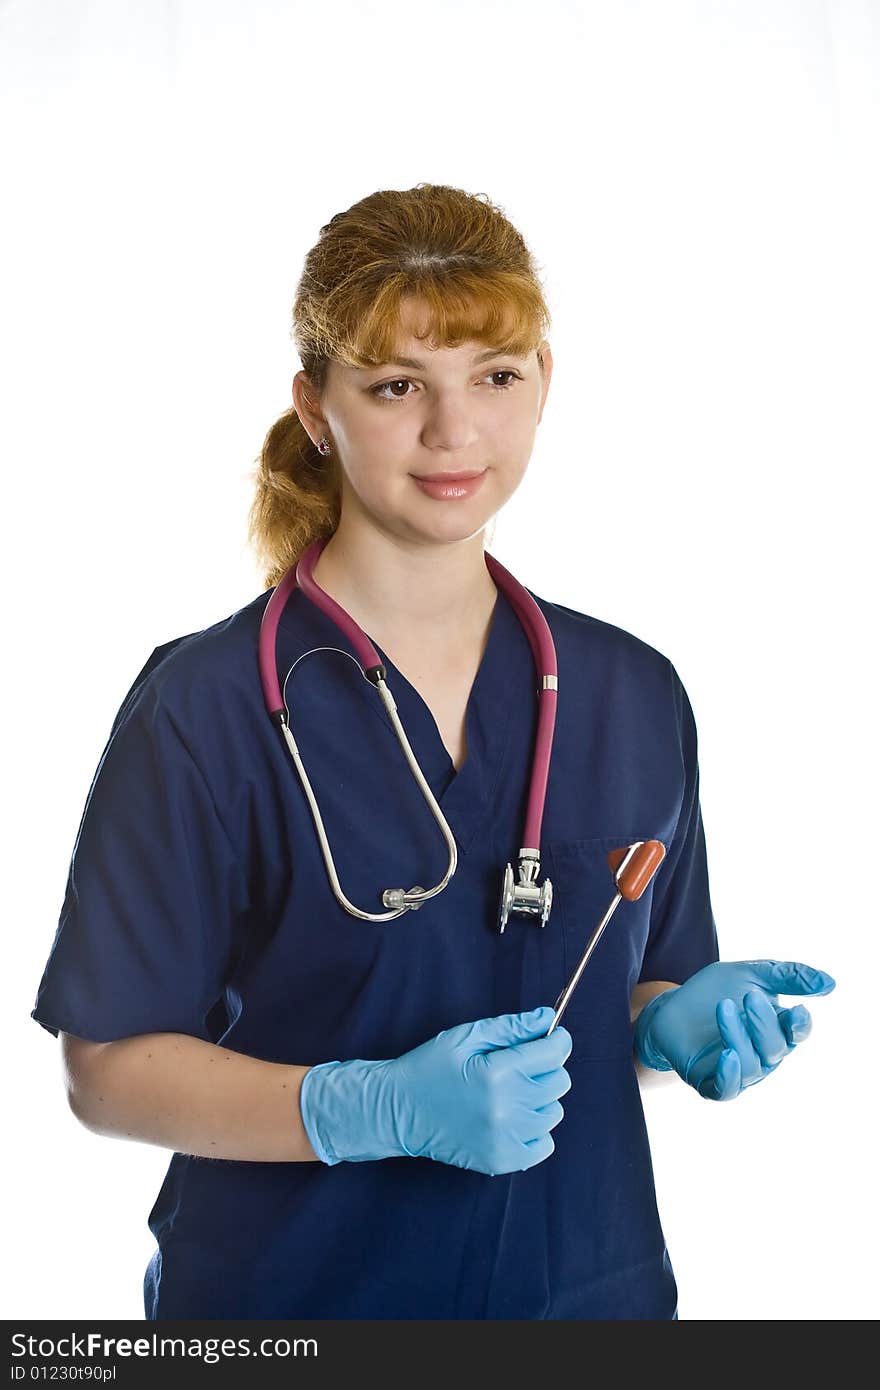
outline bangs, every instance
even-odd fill
[[[463,269],[449,273],[448,265],[442,277],[428,273],[414,280],[412,276],[397,272],[386,278],[380,287],[365,287],[360,316],[355,312],[345,341],[338,344],[333,355],[357,368],[371,368],[396,360],[403,350],[401,338],[410,333],[433,349],[457,347],[471,339],[508,354],[526,358],[539,347],[546,330],[544,302],[533,284],[522,276],[504,271],[487,272],[484,266],[477,271]],[[347,293],[350,298],[353,286],[347,285]]]

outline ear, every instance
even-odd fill
[[[542,391],[537,422],[540,423],[548,393],[550,381],[552,375],[553,363],[552,353],[548,341],[544,338],[537,351],[543,363],[542,382]]]
[[[320,411],[317,399],[317,393],[306,373],[302,369],[294,375],[292,386],[292,399],[299,419],[315,444],[327,431],[326,421]]]

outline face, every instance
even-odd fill
[[[323,433],[330,441],[342,470],[342,506],[340,525],[371,524],[401,539],[443,543],[465,539],[482,530],[516,490],[526,470],[548,391],[553,361],[546,340],[541,346],[545,372],[541,373],[536,352],[525,358],[495,352],[485,342],[471,341],[458,347],[434,349],[414,336],[410,320],[397,339],[394,361],[375,368],[359,369],[332,361],[320,400],[302,371],[294,378],[293,397],[300,419],[316,443]],[[414,479],[435,473],[485,472],[479,487],[468,495],[442,499],[428,494]]]

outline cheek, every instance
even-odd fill
[[[375,435],[371,440],[371,447],[365,450],[362,440],[349,452],[342,467],[343,479],[343,491],[352,492],[365,501],[378,501],[389,498],[394,492],[415,486],[408,476],[406,457],[403,450],[396,452],[392,442],[383,435],[381,441]]]
[[[496,420],[494,428],[487,427],[487,455],[497,461],[499,473],[513,485],[522,480],[534,448],[536,437],[536,416],[530,411],[523,410],[502,419]]]
[[[514,443],[510,443],[506,451],[503,446],[492,452],[492,471],[488,480],[492,484],[494,491],[494,499],[497,503],[499,495],[505,499],[511,496],[521,484],[528,468],[529,458],[522,450],[521,445],[518,452]]]
[[[420,447],[415,427],[401,418],[406,412],[389,405],[384,412],[380,409],[372,412],[351,426],[347,436],[340,437],[340,445],[345,462],[345,470],[352,484],[359,492],[372,493],[394,485],[411,482],[408,476]]]

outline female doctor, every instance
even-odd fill
[[[32,1016],[63,1041],[71,1108],[87,1128],[174,1151],[148,1222],[158,1244],[143,1279],[146,1318],[675,1319],[677,1289],[659,1220],[638,1079],[645,1068],[674,1073],[706,1100],[730,1100],[769,1076],[811,1029],[805,1006],[782,1007],[778,995],[826,994],[834,980],[796,961],[720,962],[709,894],[693,710],[670,659],[623,629],[531,594],[555,644],[559,691],[540,837],[540,878],[552,881],[550,918],[514,914],[499,931],[499,892],[506,864],[517,866],[536,746],[539,688],[528,630],[486,559],[486,528],[523,480],[553,372],[546,307],[533,259],[517,230],[489,200],[444,185],[375,192],[330,220],[307,257],[294,305],[294,336],[303,366],[293,381],[293,404],[264,439],[249,530],[264,569],[266,591],[232,615],[153,650],[122,703],[91,785],[73,851],[63,908]],[[370,920],[388,886],[429,888],[447,873],[449,852],[384,706],[333,617],[294,585],[277,620],[273,654],[290,722],[351,913],[334,891],[304,784],[265,699],[257,655],[264,612],[275,588],[317,540],[312,580],[374,644],[410,748],[453,835],[458,864],[442,891],[387,921]],[[667,853],[642,897],[621,903],[554,1030],[552,1006],[615,891],[608,851],[653,838]]]

